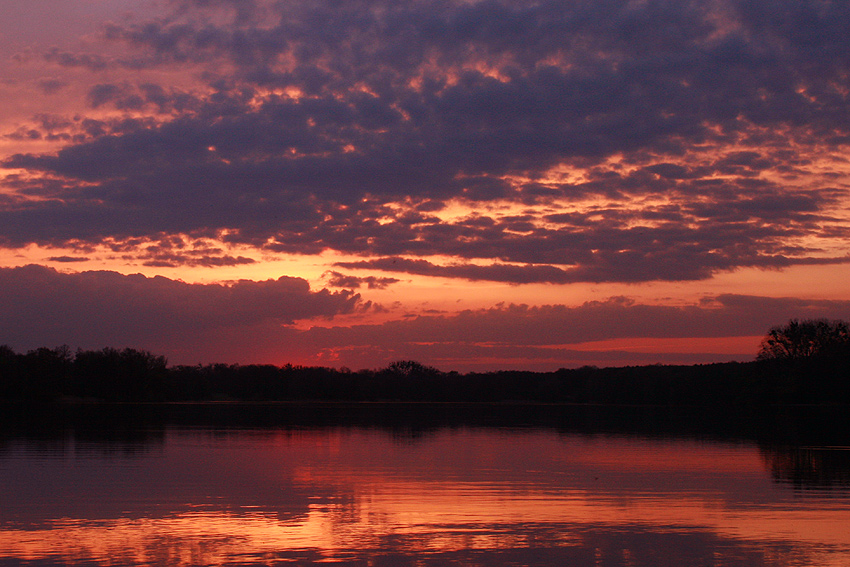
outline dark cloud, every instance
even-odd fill
[[[625,0],[505,2],[319,2],[173,2],[170,12],[152,20],[103,26],[112,56],[48,49],[46,61],[67,68],[111,71],[182,68],[200,80],[194,90],[161,85],[147,78],[104,82],[98,73],[86,97],[91,108],[128,113],[124,125],[88,117],[52,131],[44,124],[15,132],[16,139],[68,136],[66,145],[54,154],[17,154],[1,165],[28,171],[18,193],[45,198],[0,205],[0,241],[10,246],[156,237],[161,234],[214,235],[226,230],[229,240],[275,251],[314,253],[329,250],[376,256],[453,256],[465,262],[441,268],[463,278],[522,282],[689,280],[740,267],[781,267],[797,263],[845,261],[824,255],[816,243],[846,231],[844,221],[830,214],[846,196],[838,163],[812,164],[850,140],[846,4],[835,1],[630,2]],[[428,216],[453,199],[474,203],[499,199],[541,211],[514,217],[441,220]],[[582,171],[573,181],[552,181],[550,169],[564,164]],[[597,199],[597,210],[558,211],[559,203]],[[410,203],[412,211],[388,213],[382,206],[395,202]]]
[[[49,95],[54,94],[62,90],[69,85],[67,82],[63,80],[54,78],[46,78],[38,81],[38,85],[44,93]]]
[[[111,84],[99,84],[90,88],[88,94],[88,102],[93,108],[97,108],[109,102],[114,100],[125,92],[125,89],[117,85]]]
[[[352,289],[357,289],[364,285],[369,289],[385,289],[391,285],[399,282],[400,280],[395,278],[370,276],[366,277],[359,277],[347,275],[334,271],[330,271],[323,275],[327,278],[328,285],[332,287]]]
[[[176,235],[166,236],[162,235],[159,239],[145,241],[141,240],[126,242],[109,242],[112,251],[122,253],[122,258],[128,261],[140,261],[143,265],[153,267],[216,267],[245,265],[257,263],[255,259],[244,256],[233,256],[220,247],[211,245],[209,241],[202,239],[190,239]]]
[[[538,306],[508,305],[441,316],[418,316],[382,324],[347,327],[317,328],[294,334],[291,338],[293,351],[317,353],[310,360],[354,367],[374,365],[376,360],[388,362],[402,358],[412,358],[449,370],[522,368],[553,369],[563,366],[648,364],[657,362],[677,364],[733,360],[753,360],[757,351],[757,342],[748,350],[733,354],[721,354],[694,350],[690,353],[625,351],[614,348],[589,351],[578,348],[578,343],[622,339],[645,338],[667,339],[674,338],[694,339],[718,337],[761,337],[771,327],[793,318],[849,318],[850,301],[809,300],[793,298],[771,298],[727,294],[706,298],[698,303],[682,306],[644,305],[624,297],[615,297],[602,301],[591,301],[578,306],[550,305]]]
[[[697,303],[675,306],[644,304],[622,296],[576,305],[504,305],[450,314],[424,314],[380,324],[345,326],[315,326],[307,331],[291,327],[291,322],[357,312],[366,307],[352,291],[311,291],[306,281],[293,277],[260,282],[240,281],[227,285],[189,284],[161,277],[127,276],[111,272],[61,273],[45,267],[0,268],[0,333],[3,341],[20,350],[62,344],[85,348],[133,346],[167,354],[173,363],[269,361],[375,367],[392,360],[411,358],[449,370],[490,369],[508,366],[547,369],[585,364],[689,363],[753,358],[756,351],[724,354],[695,350],[689,354],[610,349],[587,352],[578,343],[635,338],[678,339],[762,336],[770,327],[793,318],[850,318],[850,302],[732,295],[709,296]]]
[[[211,256],[205,255],[195,256],[191,256],[179,254],[167,255],[161,255],[157,254],[151,259],[142,261],[143,265],[151,267],[176,267],[185,266],[192,267],[196,266],[209,267],[236,266],[256,263],[256,260],[242,256],[235,257],[230,255],[218,256]]]
[[[118,110],[127,111],[144,111],[155,114],[184,113],[197,110],[202,103],[197,97],[188,92],[172,88],[167,89],[159,85],[151,83],[143,83],[135,85],[126,82],[121,84],[111,83],[105,83],[97,84],[89,88],[87,95],[87,102],[94,109],[108,105]]]
[[[44,52],[44,59],[49,62],[54,63],[63,67],[80,67],[95,71],[100,71],[104,69],[108,66],[108,59],[101,55],[89,53],[77,53],[61,50],[58,48],[54,47]]]
[[[90,259],[85,257],[67,256],[53,256],[46,259],[51,262],[66,263],[70,263],[85,262]]]
[[[518,283],[596,281],[694,280],[739,267],[780,268],[798,264],[847,262],[846,256],[827,256],[811,245],[819,239],[846,238],[848,231],[840,219],[831,218],[820,211],[833,199],[817,192],[784,193],[776,190],[724,196],[725,188],[703,188],[703,194],[714,192],[712,199],[631,209],[621,205],[607,209],[548,214],[545,218],[470,216],[450,222],[419,214],[396,214],[376,209],[316,209],[309,201],[253,199],[247,193],[226,212],[241,219],[243,227],[228,234],[229,242],[253,245],[279,252],[316,253],[330,249],[348,253],[396,258],[396,264],[376,259],[370,266],[380,270]],[[107,238],[148,238],[148,231],[157,228],[159,234],[172,232],[171,223],[192,205],[175,192],[169,199],[174,206],[144,214],[92,202],[73,206],[56,199],[31,206],[23,202],[6,209],[6,226],[39,234],[42,239],[61,244],[63,232],[73,230],[79,239],[97,241]],[[216,237],[206,226],[221,216],[221,212],[209,207],[195,210],[191,234]],[[441,267],[410,259],[398,263],[398,257],[450,255],[467,261],[487,259],[498,263],[463,262]],[[274,210],[289,230],[277,231],[270,241],[261,218]],[[150,249],[135,252],[149,260],[189,264],[165,250],[157,258]],[[68,213],[91,222],[76,228]],[[369,260],[341,267],[370,267]],[[66,185],[60,184],[50,193],[56,197]]]
[[[846,234],[846,229],[840,225],[826,230],[827,220],[806,212],[814,203],[811,195],[783,196],[693,205],[693,211],[664,207],[657,211],[612,210],[550,215],[546,220],[561,226],[527,226],[509,218],[504,222],[480,216],[452,223],[426,223],[403,228],[391,224],[336,232],[336,236],[348,236],[351,243],[361,242],[366,232],[382,240],[382,245],[365,250],[393,256],[337,264],[341,267],[513,283],[568,283],[582,281],[624,281],[635,282],[653,280],[683,281],[707,278],[714,272],[745,266],[761,268],[780,268],[800,264],[836,264],[850,261],[846,256],[831,257],[813,256],[818,250],[804,247],[792,248],[788,243],[814,231],[823,235]],[[466,259],[497,258],[502,262],[484,265],[462,262],[439,266],[425,259],[406,258],[400,255],[451,255]],[[763,220],[788,207],[796,208],[796,222],[787,221],[784,226]],[[361,253],[365,251],[351,245],[339,246],[347,251]],[[510,232],[521,227],[525,232]]]
[[[49,268],[32,265],[19,268],[0,268],[0,313],[2,341],[21,349],[61,344],[90,348],[106,346],[148,348],[172,354],[189,345],[208,342],[207,349],[221,344],[221,337],[245,332],[259,342],[267,340],[263,335],[267,328],[278,328],[275,340],[279,339],[279,330],[298,320],[325,318],[354,311],[360,303],[360,296],[349,291],[311,291],[306,280],[288,277],[258,282],[241,280],[230,284],[190,284],[158,276],[152,278],[101,271],[62,273]]]
[[[457,264],[445,266],[436,265],[428,261],[420,259],[406,259],[405,258],[384,258],[362,261],[336,263],[337,266],[353,269],[368,269],[449,278],[462,278],[474,281],[481,280],[496,281],[515,284],[530,283],[571,283],[575,280],[569,271],[550,266],[529,266],[497,264],[485,266],[470,264]]]
[[[591,301],[575,307],[560,305],[529,306],[525,305],[498,306],[488,309],[464,311],[455,315],[439,317],[420,316],[408,321],[393,321],[380,325],[358,326],[351,328],[314,329],[316,335],[346,335],[351,345],[380,344],[379,335],[401,342],[492,344],[538,346],[566,345],[584,342],[638,337],[671,338],[721,337],[763,335],[769,327],[793,317],[802,318],[846,318],[850,310],[850,301],[824,301],[733,295],[722,295],[708,298],[701,303],[682,307],[641,304],[625,297],[615,297],[602,301]]]

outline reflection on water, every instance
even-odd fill
[[[850,447],[832,447],[794,447],[764,448],[763,452],[772,475],[779,482],[787,483],[800,490],[822,490],[833,491],[837,489],[848,489],[850,485]]]
[[[320,562],[339,565],[584,565],[617,566],[713,565],[850,566],[850,452],[831,444],[801,446],[731,437],[721,432],[713,436],[646,434],[644,422],[631,434],[601,418],[588,427],[486,416],[468,421],[443,421],[384,419],[371,407],[372,420],[341,419],[282,416],[280,409],[250,409],[251,427],[246,422],[182,417],[154,418],[145,413],[118,421],[68,419],[35,428],[4,423],[0,439],[0,565],[276,565]]]

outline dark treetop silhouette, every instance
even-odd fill
[[[754,362],[683,366],[650,366],[611,368],[586,367],[548,372],[508,371],[463,374],[446,372],[412,361],[396,361],[382,369],[356,371],[319,367],[218,364],[168,367],[164,357],[129,348],[71,352],[68,347],[40,348],[20,355],[7,346],[0,346],[0,400],[29,401],[227,401],[414,401],[437,402],[531,402],[596,404],[728,406],[743,407],[767,404],[823,404],[850,403],[850,343],[846,321],[792,320],[786,325],[770,329]]]
[[[805,359],[819,356],[840,354],[850,348],[850,328],[847,322],[839,320],[830,321],[825,319],[799,321],[793,318],[785,325],[771,328],[761,344],[758,359],[762,360],[775,359],[790,359],[794,360]]]

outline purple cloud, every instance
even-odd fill
[[[849,318],[850,301],[809,300],[796,298],[774,298],[724,294],[685,306],[670,306],[642,304],[625,297],[613,297],[603,301],[591,301],[577,306],[551,305],[536,306],[510,305],[443,315],[421,315],[380,324],[317,328],[293,333],[288,342],[290,356],[302,356],[306,352],[313,353],[310,362],[348,366],[353,368],[374,366],[379,361],[413,359],[448,370],[492,370],[510,367],[546,370],[589,364],[608,366],[660,363],[683,364],[755,359],[757,345],[733,354],[696,350],[687,353],[665,352],[663,347],[652,352],[632,349],[627,352],[614,347],[589,351],[578,348],[577,343],[636,338],[672,339],[694,339],[763,336],[769,328],[790,318]]]
[[[360,303],[360,296],[349,291],[311,291],[308,283],[301,278],[282,277],[276,280],[256,281],[241,280],[228,284],[190,284],[158,276],[151,278],[139,274],[127,275],[104,271],[61,273],[49,268],[31,265],[18,268],[0,268],[0,312],[2,340],[19,349],[61,344],[85,348],[100,348],[104,346],[147,348],[171,355],[199,342],[208,341],[208,348],[227,348],[221,337],[231,333],[246,333],[259,342],[266,340],[262,335],[266,328],[284,328],[299,320],[326,319],[356,310]]]
[[[126,276],[111,272],[61,273],[45,267],[0,268],[0,332],[4,342],[19,350],[63,344],[85,348],[134,346],[167,355],[172,363],[221,362],[288,362],[371,368],[392,360],[412,358],[448,370],[490,369],[507,366],[547,369],[585,364],[614,365],[661,362],[682,363],[753,359],[755,352],[723,353],[696,351],[690,353],[625,351],[614,348],[589,352],[578,347],[578,343],[639,338],[682,339],[762,336],[770,327],[792,318],[850,318],[850,302],[732,295],[713,296],[696,303],[678,306],[644,304],[622,296],[572,306],[511,304],[450,314],[425,314],[378,324],[322,325],[300,330],[292,322],[327,319],[372,308],[351,291],[311,291],[306,281],[292,277],[260,282],[240,281],[228,285],[189,284],[161,277]]]
[[[847,233],[846,223],[834,213],[847,196],[842,163],[812,165],[829,152],[842,152],[850,138],[847,104],[847,5],[836,1],[729,1],[716,3],[599,1],[372,2],[368,5],[319,2],[173,2],[161,17],[102,26],[110,56],[56,49],[45,50],[44,62],[91,77],[85,102],[98,116],[68,117],[63,126],[41,123],[8,135],[23,140],[62,137],[64,145],[54,153],[18,153],[1,164],[27,173],[8,181],[19,199],[0,202],[0,243],[10,246],[159,238],[163,234],[217,237],[271,251],[313,254],[327,250],[366,256],[453,256],[459,263],[442,271],[473,279],[524,282],[691,280],[742,267],[772,267],[847,260],[823,251]],[[523,218],[471,218],[446,222],[424,210],[399,212],[390,203],[431,203],[430,213],[453,199],[474,205],[495,200],[534,210]],[[197,79],[196,85],[178,88],[135,73],[178,67]],[[551,169],[572,166],[582,174],[568,180],[552,180]],[[594,201],[597,208],[564,212],[564,203]],[[103,68],[122,78],[104,83]],[[106,110],[126,118],[101,118]]]
[[[359,277],[347,275],[334,271],[328,271],[325,275],[328,281],[328,285],[332,287],[353,289],[357,289],[364,285],[369,289],[385,289],[391,285],[400,282],[397,278],[368,276],[369,277]]]

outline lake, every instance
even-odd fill
[[[732,422],[722,418],[648,411],[536,406],[518,408],[409,405],[310,406],[210,405],[156,407],[121,406],[7,410],[0,424],[0,565],[371,565],[806,566],[850,566],[850,450],[844,427],[825,430],[822,411],[803,423],[782,415]]]

